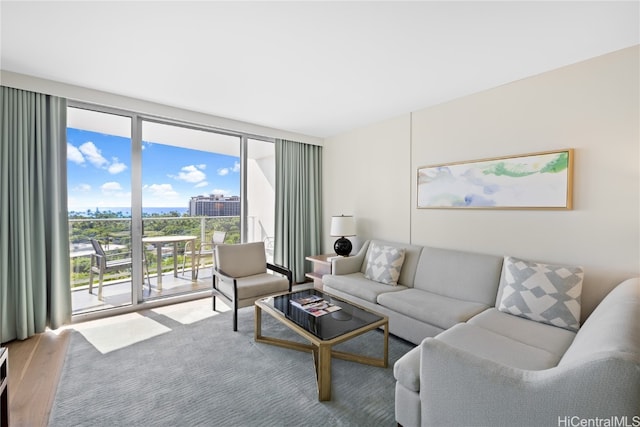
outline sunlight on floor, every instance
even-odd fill
[[[153,309],[151,311],[168,317],[182,324],[190,324],[213,316],[219,314],[219,312],[225,312],[231,310],[221,301],[217,301],[217,311],[212,311],[212,303],[210,298],[206,298],[188,302],[161,307]]]
[[[108,318],[76,324],[71,327],[79,332],[99,351],[103,354],[126,347],[133,344],[170,331],[171,329],[149,318],[143,316],[137,313],[129,313]]]

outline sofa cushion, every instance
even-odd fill
[[[483,328],[531,346],[545,350],[556,355],[560,358],[571,344],[576,334],[568,330],[551,326],[499,311],[495,308],[491,308],[475,316],[468,321],[469,324]]]
[[[493,361],[509,367],[527,370],[542,370],[555,367],[560,359],[559,356],[545,350],[519,341],[480,327],[466,323],[460,323],[438,335],[435,339],[479,357]]]
[[[580,300],[584,273],[581,267],[545,264],[528,261],[512,257],[506,256],[504,260],[503,274],[501,280],[502,295],[498,307],[500,311],[574,331],[578,330],[580,325]]]
[[[405,257],[398,281],[396,283],[409,287],[413,287],[417,264],[421,253],[424,247],[420,246],[400,243],[377,240],[371,240],[363,245],[363,250],[366,246],[366,253],[363,259],[360,271],[364,274],[366,270],[368,255],[372,248],[372,244],[380,244],[404,249],[405,253]]]
[[[392,286],[369,280],[365,278],[363,273],[358,272],[350,274],[337,276],[333,275],[324,275],[322,280],[324,285],[375,304],[377,300],[378,295],[388,292],[394,293],[400,291],[408,289],[407,287],[402,285]]]
[[[377,303],[385,307],[410,317],[436,326],[443,329],[449,328],[457,323],[466,321],[473,316],[490,307],[486,305],[474,302],[459,300],[420,290],[410,288],[400,292],[384,293],[380,294],[377,298]]]
[[[393,371],[395,379],[401,384],[408,389],[417,392],[420,390],[420,346],[417,346],[404,355],[394,364]]]
[[[366,263],[365,278],[378,282],[390,285],[397,285],[400,274],[405,257],[405,249],[376,243],[372,243],[370,251],[368,253]]]
[[[494,306],[504,257],[491,255],[429,247],[424,247],[417,266],[414,287],[445,296],[457,299],[477,302],[490,306]]]

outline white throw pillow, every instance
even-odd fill
[[[577,331],[580,326],[581,295],[584,273],[582,267],[543,264],[506,256],[504,260],[501,284],[503,291],[498,310],[532,320],[548,324],[573,331]]]
[[[366,278],[374,281],[390,285],[397,285],[401,270],[405,257],[405,249],[372,243],[368,253],[367,262],[365,273]]]

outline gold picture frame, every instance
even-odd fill
[[[573,209],[573,168],[574,156],[573,149],[559,150],[442,164],[419,167],[417,171],[417,207],[433,209],[537,209],[568,210]]]

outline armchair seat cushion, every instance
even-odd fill
[[[285,292],[289,290],[289,283],[287,278],[272,274],[266,273],[261,273],[237,279],[237,300],[254,299],[276,293],[281,292]],[[233,296],[233,283],[225,280],[220,280],[218,285],[220,291],[226,295]]]

